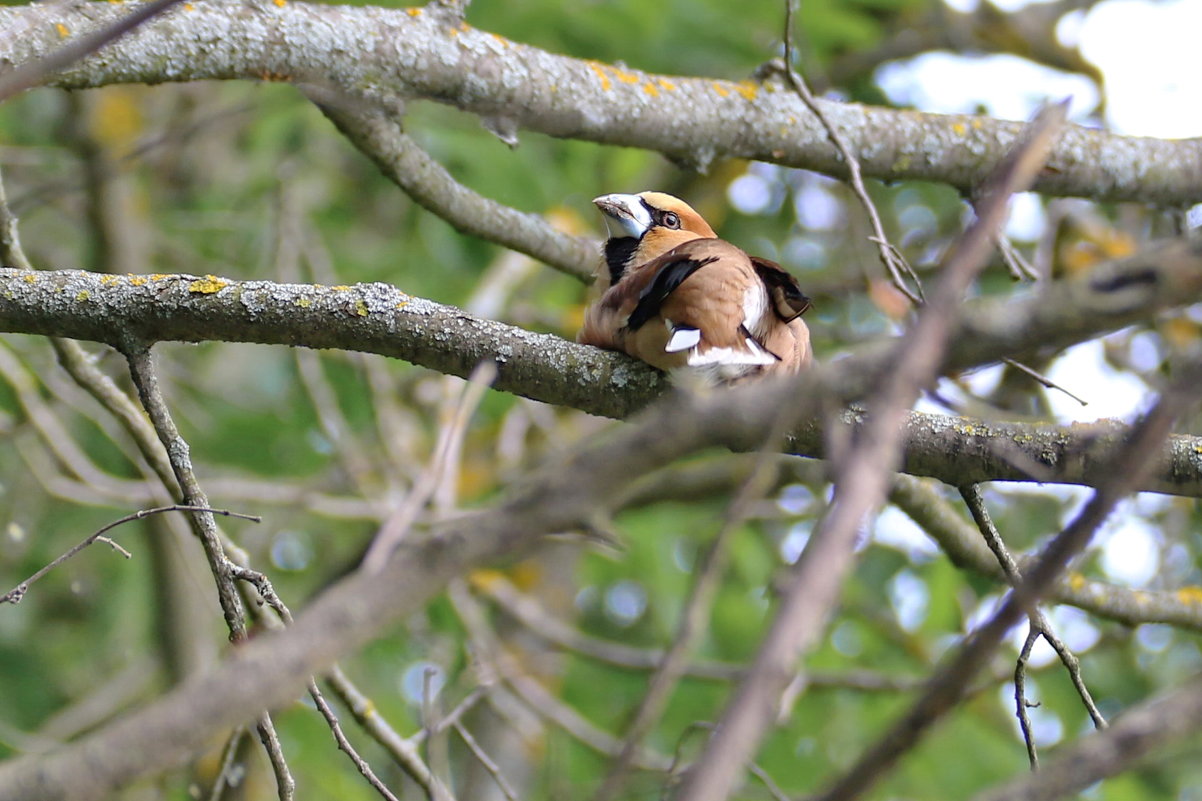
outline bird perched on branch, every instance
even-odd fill
[[[636,195],[610,194],[593,200],[604,216],[609,231],[597,280],[598,297],[587,309],[578,342],[627,353],[665,371],[698,375],[705,383],[731,383],[763,375],[792,373],[809,366],[811,355],[808,328],[799,316],[811,305],[793,277],[774,262],[752,256],[720,238],[697,212],[680,199],[656,191]]]

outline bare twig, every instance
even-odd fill
[[[0,172],[0,264],[9,265],[25,270],[33,270],[20,244],[18,225],[18,220],[9,207],[2,177]]]
[[[1077,401],[1082,406],[1088,406],[1088,401],[1061,386],[1032,368],[1013,359],[1007,357],[1002,359],[1002,362],[1018,370],[1034,380],[1038,383],[1046,388],[1058,390],[1073,400]]]
[[[1013,586],[1018,586],[1022,579],[1021,571],[1009,552],[989,514],[978,484],[961,486],[961,493],[983,537],[1004,571],[1007,581]],[[1032,634],[1043,637],[1058,654],[1096,728],[1103,729],[1108,725],[1094,702],[1082,676],[1079,661],[1057,636],[1043,612],[1033,606],[1029,615]],[[1020,663],[1016,670],[1016,685],[1025,658],[1020,656]],[[1030,646],[1024,648],[1029,656]],[[1025,716],[1024,708],[1019,716]]]
[[[291,774],[273,719],[269,713],[262,713],[256,723],[256,729],[274,775],[277,789],[277,797],[282,801],[292,801],[295,796],[295,781]]]
[[[921,305],[924,301],[922,286],[918,276],[898,249],[888,241],[878,212],[864,185],[859,162],[843,134],[828,118],[816,101],[802,77],[793,67],[792,46],[792,36],[794,5],[800,0],[785,0],[785,15],[783,41],[783,73],[791,86],[802,101],[819,120],[825,129],[832,143],[841,155],[848,170],[848,179],[854,192],[868,215],[874,234],[869,240],[877,245],[880,257],[894,286],[916,305]],[[907,278],[914,283],[913,289],[907,282]]]
[[[1130,769],[1152,754],[1197,732],[1202,725],[1202,676],[1195,675],[1183,687],[1128,710],[1107,730],[1082,739],[1071,746],[1061,746],[1055,758],[1043,765],[1038,773],[1019,778],[974,796],[974,801],[1052,801],[1074,795],[1106,778]]]
[[[721,526],[695,570],[696,578],[682,612],[674,639],[649,681],[647,690],[627,728],[622,748],[594,797],[594,801],[608,801],[623,791],[637,749],[663,712],[675,686],[687,669],[690,656],[702,634],[728,560],[728,544],[748,514],[753,503],[762,497],[775,480],[777,471],[773,451],[792,425],[794,407],[785,407],[777,413],[770,435],[758,454],[753,468],[728,508]]]
[[[185,504],[203,509],[210,508],[207,498],[196,477],[191,463],[188,444],[179,433],[161,391],[149,348],[141,344],[131,343],[124,352],[142,403],[167,454]],[[216,584],[218,597],[231,639],[236,642],[246,639],[246,624],[243,608],[234,583],[234,563],[225,555],[220,535],[210,512],[194,512],[189,515],[193,530],[200,540]],[[277,780],[277,791],[281,801],[291,801],[295,792],[295,783],[288,769],[270,714],[265,712],[258,717],[257,728]]]
[[[517,801],[518,794],[505,778],[496,762],[492,760],[462,723],[457,720],[452,725],[469,749],[495,781],[508,801]]]
[[[1075,575],[1058,579],[1047,596],[1056,602],[1074,606],[1100,617],[1132,626],[1148,622],[1166,623],[1186,630],[1202,631],[1202,611],[1195,604],[1183,602],[1182,594],[1172,591],[1134,590]],[[932,537],[955,565],[995,579],[1005,579],[996,560],[983,544],[977,528],[962,517],[959,510],[947,501],[931,481],[900,475],[895,477],[890,500]]]
[[[1027,700],[1025,689],[1026,685],[1026,669],[1033,646],[1039,640],[1040,632],[1032,621],[1017,660],[1014,673],[1014,695],[1016,707],[1016,713],[1027,751],[1030,766],[1033,772],[1038,770],[1039,764],[1037,748],[1034,739],[1028,709],[1035,705]]]
[[[362,569],[368,572],[378,571],[410,529],[420,512],[446,478],[444,474],[445,467],[462,446],[468,423],[497,374],[496,362],[482,361],[470,375],[454,414],[440,430],[432,459],[404,500],[382,526],[371,543],[362,562]]]
[[[322,110],[348,139],[375,163],[385,175],[399,186],[416,202],[467,235],[476,236],[526,254],[584,282],[591,280],[600,253],[598,241],[557,231],[543,217],[519,211],[482,196],[456,181],[451,174],[402,130],[397,116],[382,109],[366,109],[355,103],[339,103],[320,103]]]
[[[335,666],[325,677],[326,681],[347,707],[358,724],[366,731],[385,749],[396,763],[421,787],[428,797],[433,798],[433,778],[428,767],[422,759],[414,743],[400,736],[379,712],[375,704],[361,692],[339,667]]]
[[[1039,280],[1039,273],[1018,250],[1006,235],[1000,233],[995,240],[996,246],[1012,276],[1016,280]]]
[[[515,659],[504,649],[488,626],[479,602],[460,585],[452,585],[449,594],[459,616],[468,632],[474,654],[480,666],[478,670],[487,674],[490,681],[494,676],[502,681],[520,701],[542,718],[549,720],[584,745],[600,754],[613,758],[619,754],[623,746],[619,739],[597,727],[525,673]],[[643,769],[664,770],[671,763],[668,758],[644,746],[637,749],[632,763]],[[488,699],[495,705],[495,699],[491,694]]]
[[[398,801],[397,797],[383,783],[346,737],[336,713],[327,701],[314,680],[309,679],[307,689],[319,712],[326,721],[337,744],[377,793],[388,801]],[[275,611],[283,625],[289,626],[295,623],[290,610],[276,592],[269,578],[264,574],[241,565],[231,565],[232,576],[253,585],[264,602]],[[335,665],[340,678],[339,687],[347,686],[358,693]]]
[[[345,735],[334,711],[326,701],[315,681],[311,680],[309,684],[309,692],[319,711],[325,719],[340,749],[345,753],[359,771],[380,796],[388,801],[398,801],[398,799],[378,777],[366,761],[352,745]]]
[[[210,790],[208,801],[221,801],[227,789],[239,784],[238,772],[245,769],[236,762],[238,752],[247,733],[246,726],[237,726],[228,736],[223,752],[219,770]]]
[[[142,519],[151,515],[174,511],[193,512],[203,512],[238,518],[261,523],[261,517],[205,507],[185,505],[171,505],[149,509],[144,509],[118,519],[104,526],[37,571],[0,598],[0,603],[9,603],[16,604],[21,601],[31,585],[55,568],[95,542],[102,541],[108,544],[128,559],[132,557],[129,553],[103,535],[122,524]]]

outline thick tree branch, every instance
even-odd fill
[[[85,88],[116,83],[278,78],[320,87],[392,108],[396,97],[433,99],[481,115],[496,130],[530,129],[555,136],[650,149],[702,169],[719,157],[751,158],[844,176],[847,169],[816,119],[784,85],[659,75],[553,54],[474,29],[438,9],[387,9],[303,4],[231,6],[198,1],[168,13],[94,57],[84,60],[50,80],[56,87]],[[849,139],[865,175],[890,180],[911,178],[948,183],[966,192],[978,187],[1016,139],[1022,124],[963,115],[943,116],[819,100],[826,115]],[[1072,125],[1063,133],[1034,189],[1043,193],[1182,206],[1202,201],[1202,140],[1171,141],[1119,136]],[[0,8],[0,29],[24,32],[0,41],[0,64],[23,65],[60,47],[63,35],[82,36],[129,12],[129,2],[109,7],[48,5]]]
[[[387,355],[465,378],[484,359],[498,362],[497,389],[610,417],[625,418],[664,392],[668,384],[660,373],[629,358],[479,318],[458,309],[411,296],[385,284],[330,287],[186,276],[118,276],[71,271],[31,272],[0,268],[0,331],[89,339],[122,347],[127,337],[143,341],[237,341],[352,350]],[[1045,284],[1039,293],[1004,300],[969,303],[942,370],[952,371],[1040,348],[1060,348],[1151,317],[1156,312],[1202,300],[1202,239],[1159,244],[1134,257],[1101,265],[1075,280]],[[903,471],[948,481],[1035,480],[1095,485],[1105,473],[1104,453],[1126,434],[1126,426],[1115,423],[1068,427],[995,422],[910,412],[907,416]],[[1195,437],[1171,437],[1152,478],[1141,489],[1193,496],[1202,496],[1202,452]],[[836,383],[839,397],[854,399],[889,365],[894,341],[886,340],[817,370]],[[797,427],[785,450],[819,459],[827,454],[817,418]],[[861,414],[852,410],[844,416],[858,427]]]

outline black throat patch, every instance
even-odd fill
[[[604,257],[609,271],[610,281],[610,286],[616,285],[623,276],[637,248],[639,241],[633,237],[609,238],[604,245]]]

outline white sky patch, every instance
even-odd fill
[[[1103,343],[1099,340],[1094,340],[1072,347],[1056,359],[1046,373],[1049,379],[1088,402],[1086,407],[1059,391],[1048,391],[1049,403],[1057,422],[1090,422],[1102,419],[1113,418],[1129,422],[1147,409],[1152,396],[1143,381],[1127,372],[1117,370],[1104,360]]]
[[[781,558],[787,564],[793,564],[797,561],[808,542],[812,532],[813,521],[802,521],[791,526],[787,534],[781,541],[778,547]]]
[[[908,632],[913,632],[918,629],[926,618],[930,597],[928,588],[925,582],[910,570],[901,570],[888,582],[887,591],[898,622],[902,629]]]
[[[1080,29],[1080,49],[1085,58],[1098,65],[1105,75],[1108,102],[1107,117],[1112,129],[1118,133],[1164,137],[1193,137],[1202,135],[1202,84],[1197,80],[1202,67],[1202,49],[1198,43],[1202,30],[1202,4],[1194,0],[1176,0],[1154,3],[1131,0],[1111,0],[1095,6],[1086,16]]]
[[[1028,242],[1032,242],[1038,239],[1045,230],[1046,218],[1042,201],[1038,194],[1030,192],[1024,192],[1013,195],[1010,201],[1009,215],[1004,230],[1006,235],[1013,239]]]
[[[922,54],[908,61],[887,63],[877,70],[876,81],[893,103],[913,105],[923,111],[941,113],[975,113],[982,105],[989,116],[1012,120],[1026,120],[1045,100],[1058,101],[1071,96],[1069,115],[1070,120],[1080,120],[1096,109],[1099,99],[1098,90],[1088,78],[1051,69],[1012,55],[965,56],[940,51]]]
[[[770,183],[765,177],[751,172],[747,172],[732,181],[727,189],[727,196],[732,206],[740,212],[747,215],[756,215],[764,213],[769,209],[772,203],[772,193]]]
[[[625,580],[614,583],[606,592],[604,598],[604,610],[607,616],[615,623],[624,627],[633,624],[642,616],[646,609],[647,599],[646,593],[641,584],[633,581]]]
[[[923,530],[906,515],[894,506],[885,506],[872,523],[872,538],[877,543],[895,548],[906,553],[912,561],[925,561],[939,553],[938,547]]]
[[[1160,570],[1160,538],[1154,527],[1141,517],[1136,517],[1130,504],[1122,504],[1106,523],[1097,541],[1102,550],[1100,565],[1109,580],[1132,587],[1146,587]]]
[[[807,181],[795,191],[793,198],[795,213],[799,224],[803,230],[813,231],[818,230],[828,230],[844,223],[844,214],[842,204],[824,187],[815,181]]]
[[[969,633],[973,632],[988,620],[998,608],[1002,598],[1001,593],[992,593],[983,597],[978,603],[966,616],[964,627],[965,631]]]
[[[1060,605],[1046,612],[1054,630],[1069,650],[1079,655],[1095,646],[1101,638],[1101,631],[1092,623],[1088,614],[1078,608]]]

